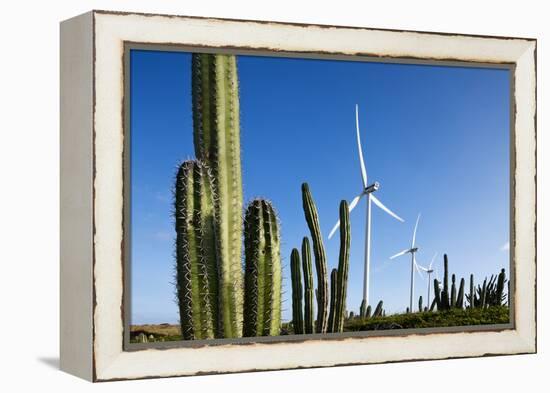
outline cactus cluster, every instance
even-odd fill
[[[303,183],[302,188],[302,198],[304,214],[312,239],[317,279],[317,288],[314,292],[310,242],[308,237],[303,237],[302,246],[303,284],[300,266],[300,253],[296,248],[291,251],[291,264],[293,325],[295,334],[303,334],[337,332],[342,332],[346,315],[346,300],[349,265],[349,250],[351,241],[348,204],[345,200],[340,202],[340,250],[338,268],[332,269],[330,277],[330,296],[326,256],[320,227],[317,209],[307,183]],[[313,295],[315,291],[317,301],[317,315],[314,319]]]
[[[501,306],[507,304],[508,296],[504,291],[506,286],[509,282],[506,277],[505,269],[503,268],[498,275],[492,275],[489,279],[485,278],[482,284],[475,287],[473,274],[470,277],[470,293],[466,295],[466,299],[468,302],[470,308],[484,308],[494,306]]]
[[[456,275],[452,274],[451,281],[451,286],[450,291],[448,283],[449,278],[448,259],[446,253],[444,256],[444,268],[443,289],[440,288],[440,282],[436,279],[434,279],[434,294],[435,292],[434,303],[429,307],[432,311],[436,305],[438,311],[448,310],[454,308],[458,308],[462,309],[464,305],[464,291],[465,281],[463,277],[461,280],[457,291]]]
[[[183,339],[236,338],[245,335],[269,335],[280,334],[281,316],[281,284],[280,237],[275,211],[269,202],[260,199],[252,201],[247,208],[245,241],[245,274],[242,267],[243,219],[243,203],[240,146],[239,101],[237,68],[235,55],[192,54],[192,87],[193,131],[196,160],[187,160],[179,166],[175,184],[176,270],[176,291]],[[243,325],[243,311],[247,316]]]

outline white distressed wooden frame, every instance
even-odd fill
[[[536,349],[536,40],[338,27],[93,11],[61,23],[61,360],[61,369],[92,381],[308,367],[507,354],[534,353]],[[301,342],[256,343],[247,345],[229,344],[191,348],[124,350],[123,273],[123,178],[124,130],[123,102],[124,88],[123,59],[125,43],[137,43],[250,50],[295,52],[306,56],[327,54],[421,61],[461,61],[512,65],[515,107],[512,152],[512,216],[511,247],[514,264],[514,299],[513,328],[497,331],[453,332],[380,337],[350,337],[333,340],[312,339]]]

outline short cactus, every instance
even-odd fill
[[[255,199],[248,205],[245,215],[244,241],[245,247],[245,270],[244,323],[243,332],[244,336],[271,336],[280,334],[281,320],[281,301],[282,273],[280,249],[280,236],[277,215],[270,202],[262,199]]]
[[[298,250],[294,248],[291,253],[291,272],[292,294],[292,321],[295,334],[304,334],[304,323],[302,307],[302,302],[303,294],[300,261],[300,255]]]
[[[456,286],[456,279],[455,274],[452,274],[452,280],[451,293],[450,306],[451,308],[455,308],[456,306],[457,297]]]
[[[380,300],[375,309],[374,314],[373,312],[373,317],[377,317],[382,316],[384,311],[383,308],[383,302],[384,301]]]
[[[366,309],[365,318],[370,318],[371,316],[372,309],[371,305],[368,305]]]
[[[361,318],[365,318],[366,316],[366,301],[367,300],[363,299],[360,306],[360,312],[359,314]]]
[[[468,297],[469,303],[469,308],[474,308],[475,306],[474,302],[475,298],[474,285],[474,276],[472,273],[470,276],[470,284],[469,299]]]
[[[217,247],[215,233],[212,181],[207,166],[199,161],[190,160],[181,164],[177,172],[175,190],[176,269],[176,289],[180,318],[181,333],[184,339],[207,339],[221,336],[218,323],[218,282]]]
[[[456,303],[456,308],[462,309],[464,305],[464,290],[465,282],[464,278],[461,278],[461,279],[457,296]]]
[[[311,334],[315,332],[314,321],[314,290],[312,266],[310,242],[308,238],[304,236],[302,243],[302,259],[304,282],[304,328],[306,334]]]
[[[338,271],[335,267],[331,272],[330,279],[330,301],[328,321],[327,332],[331,333],[333,332],[337,332],[337,322],[336,305],[338,288]]]

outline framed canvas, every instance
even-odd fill
[[[423,360],[535,353],[536,345],[536,39],[531,39],[162,15],[93,11],[61,22],[61,369],[83,378],[98,381]]]

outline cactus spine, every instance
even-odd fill
[[[330,304],[328,320],[327,332],[331,333],[332,332],[337,332],[337,326],[336,303],[337,295],[338,275],[338,271],[335,267],[331,272],[330,279]]]
[[[308,238],[304,236],[302,243],[302,258],[304,282],[304,329],[306,334],[310,334],[314,333],[314,308],[313,304],[314,300],[314,289],[313,278],[310,243]]]
[[[186,161],[180,165],[176,177],[175,194],[176,265],[176,289],[180,318],[181,331],[184,339],[207,339],[221,336],[218,327],[218,281],[214,218],[212,182],[208,168],[199,161]]]
[[[198,159],[204,162],[211,168],[213,177],[213,187],[216,197],[214,201],[216,220],[216,234],[219,244],[218,270],[219,274],[220,321],[223,337],[230,338],[242,336],[243,312],[243,281],[241,263],[242,241],[242,181],[241,176],[239,106],[237,69],[235,55],[192,54],[192,92],[194,139],[195,153]]]
[[[307,183],[302,183],[302,194],[303,208],[306,221],[310,230],[313,243],[313,247],[315,258],[315,263],[317,275],[317,310],[316,331],[319,333],[325,333],[327,329],[328,286],[327,267],[326,256],[319,222],[317,209]]]
[[[302,308],[302,295],[303,291],[302,287],[299,251],[295,247],[291,253],[291,272],[292,294],[293,327],[295,334],[304,334],[304,324]]]
[[[255,199],[246,208],[244,237],[245,247],[245,270],[244,323],[243,334],[248,337],[255,336],[271,336],[280,334],[281,318],[281,302],[282,272],[280,250],[280,238],[277,217],[272,205],[267,201],[260,199]]]

